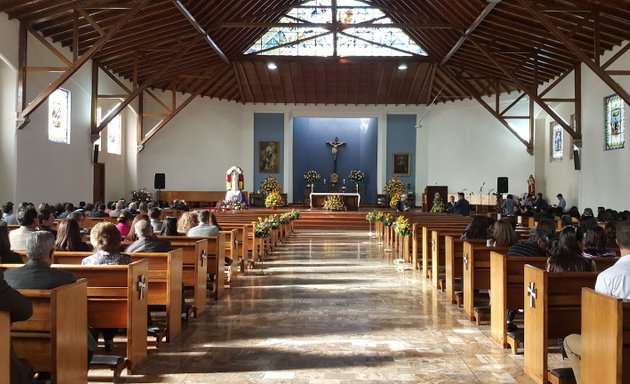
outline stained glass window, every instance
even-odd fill
[[[551,136],[551,161],[562,161],[563,157],[564,147],[564,134],[562,126],[555,121],[550,124]]]
[[[380,10],[362,1],[350,0],[313,0],[304,3],[292,9],[279,22],[279,26],[271,28],[244,53],[249,54],[293,56],[333,56],[335,52],[334,34],[338,35],[336,50],[338,56],[411,56],[415,55],[426,56],[426,52],[403,31],[393,26],[394,22]],[[337,13],[334,19],[332,1],[336,1]]]
[[[70,142],[70,91],[60,88],[59,88],[50,95],[48,99],[48,138],[50,142],[69,144]]]
[[[617,95],[615,94],[604,98],[605,146],[605,150],[623,149],[625,145],[625,131],[624,108],[624,101]]]
[[[102,132],[103,131],[99,132],[99,136],[97,140],[95,141],[93,145],[94,147],[98,144],[99,152],[102,151]],[[97,112],[96,121],[99,122],[101,121],[101,117],[102,109],[99,105],[99,107],[97,107]]]
[[[121,143],[122,139],[122,128],[121,115],[119,114],[111,120],[107,126],[107,152],[111,154],[120,155],[122,147]]]

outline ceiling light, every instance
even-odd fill
[[[277,65],[275,63],[271,62],[270,61],[267,65],[268,69],[272,70],[276,70],[277,69]]]
[[[401,70],[406,70],[408,68],[407,64],[403,63],[401,63],[400,65],[399,63],[398,69]]]

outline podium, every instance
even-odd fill
[[[427,212],[431,209],[433,204],[433,200],[435,193],[439,193],[445,205],[448,201],[448,186],[427,186],[423,192],[422,201],[422,211]]]

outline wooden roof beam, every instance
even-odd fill
[[[179,0],[172,0],[172,2],[177,8],[184,16],[195,29],[203,36],[206,41],[219,57],[228,64],[230,64],[230,60],[216,43],[205,29],[199,24],[195,18],[189,11],[183,3]]]

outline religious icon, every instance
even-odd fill
[[[528,194],[533,195],[535,194],[535,180],[533,176],[533,175],[530,174],[528,180],[527,179],[528,189]]]
[[[621,109],[617,108],[611,111],[611,134],[614,135],[619,135],[621,132]]]
[[[550,123],[551,139],[551,161],[561,161],[563,158],[564,147],[563,138],[563,128],[555,121]]]
[[[279,173],[279,142],[275,141],[259,141],[259,171],[262,173]]]
[[[345,145],[345,142],[339,142],[339,141],[338,137],[335,137],[335,139],[336,140],[327,142],[327,144],[332,146],[331,152],[332,151],[333,160],[336,161],[337,159],[338,147]]]
[[[410,172],[410,154],[405,153],[403,154],[393,154],[393,176],[409,176]]]

